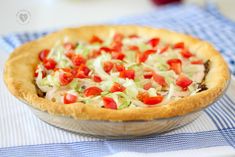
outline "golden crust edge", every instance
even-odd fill
[[[86,27],[75,28],[71,28],[67,29],[57,32],[51,34],[47,36],[23,45],[15,50],[10,56],[5,66],[4,71],[4,80],[11,93],[21,100],[25,101],[27,104],[31,105],[36,108],[43,111],[47,111],[52,114],[59,115],[64,115],[79,119],[94,120],[126,121],[137,120],[148,120],[166,118],[172,117],[179,116],[192,112],[197,111],[207,106],[211,103],[220,95],[221,95],[227,85],[229,78],[229,72],[226,63],[222,57],[210,44],[195,38],[185,35],[180,34],[166,30],[160,29],[155,29],[146,27],[134,26],[84,26]],[[150,30],[150,32],[155,31],[164,35],[169,35],[173,38],[180,39],[184,41],[185,40],[187,45],[200,45],[200,47],[196,53],[199,54],[203,51],[211,59],[212,67],[206,78],[206,84],[210,86],[208,90],[198,93],[193,96],[183,98],[177,101],[173,101],[166,105],[159,106],[148,108],[140,108],[120,110],[120,111],[101,108],[97,108],[87,105],[79,103],[68,105],[63,105],[56,103],[50,101],[43,98],[38,97],[35,93],[35,89],[30,90],[22,88],[22,86],[25,87],[25,82],[15,79],[16,75],[13,75],[12,62],[23,55],[28,55],[28,53],[21,51],[29,49],[32,45],[39,44],[41,41],[50,39],[59,36],[65,32],[79,32],[84,31],[91,28],[99,31],[106,28],[111,29],[128,29],[131,27],[135,32],[136,28],[139,31],[143,29],[145,31]]]

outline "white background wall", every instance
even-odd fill
[[[87,24],[100,23],[103,21],[107,21],[114,18],[147,12],[152,10],[157,7],[153,5],[150,0],[0,0],[0,34],[6,34],[12,32],[28,31],[32,31],[50,28],[54,28],[70,26],[82,25]],[[235,20],[235,9],[233,8],[235,5],[235,0],[210,0],[218,4],[224,14],[230,18]],[[16,14],[21,10],[28,10],[30,13],[30,19],[28,23],[24,25],[20,24],[17,20]],[[185,0],[186,3],[196,3],[202,5],[206,0]]]

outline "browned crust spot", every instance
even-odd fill
[[[34,41],[25,44],[14,50],[11,54],[5,65],[4,74],[4,79],[7,86],[11,93],[15,96],[33,107],[43,111],[47,111],[51,114],[69,116],[79,119],[94,120],[126,121],[139,120],[148,120],[166,118],[184,115],[185,114],[199,110],[206,107],[214,101],[219,96],[220,96],[227,86],[230,76],[228,68],[226,63],[220,54],[208,43],[192,37],[190,36],[177,33],[162,29],[157,29],[146,27],[126,25],[124,26],[119,26],[109,25],[107,26],[85,26],[78,28],[70,28],[59,31],[46,36]],[[161,105],[149,108],[129,108],[121,110],[114,110],[95,107],[91,104],[76,103],[68,105],[65,105],[53,102],[38,96],[36,86],[35,88],[33,72],[35,67],[38,63],[38,54],[41,49],[53,47],[55,42],[63,42],[65,37],[71,42],[75,42],[78,40],[83,40],[88,41],[94,33],[95,34],[103,38],[107,37],[111,31],[120,32],[127,35],[136,34],[141,36],[152,37],[158,36],[164,41],[174,44],[174,43],[183,41],[191,50],[197,54],[197,56],[206,60],[210,60],[210,69],[205,79],[205,84],[208,89],[191,96],[180,99],[169,103],[165,105]]]

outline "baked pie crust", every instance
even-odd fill
[[[224,91],[230,79],[230,74],[226,63],[218,51],[215,50],[209,43],[192,37],[188,35],[185,35],[162,29],[156,29],[147,27],[130,25],[120,26],[107,25],[109,26],[85,26],[77,28],[68,28],[48,35],[33,41],[27,43],[15,49],[11,54],[5,65],[4,74],[4,79],[7,86],[11,93],[19,99],[35,108],[55,115],[68,116],[72,117],[76,119],[93,120],[123,121],[144,120],[149,120],[174,117],[183,115],[200,110],[206,107],[216,100]],[[196,95],[189,96],[176,100],[171,100],[168,104],[144,108],[128,108],[121,110],[114,110],[103,108],[99,108],[92,105],[88,105],[81,103],[76,103],[68,105],[63,105],[38,96],[34,78],[34,71],[36,66],[39,62],[38,55],[41,49],[47,48],[49,49],[53,47],[56,42],[63,42],[65,38],[70,42],[75,42],[79,40],[89,41],[89,40],[94,34],[103,38],[107,37],[112,30],[126,35],[136,34],[141,36],[154,37],[156,36],[173,44],[179,42],[184,42],[186,46],[190,48],[199,57],[210,61],[210,68],[205,79],[205,84],[208,89],[195,94]]]

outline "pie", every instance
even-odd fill
[[[166,30],[139,26],[113,26],[86,26],[78,28],[69,28],[51,34],[34,41],[29,42],[14,50],[5,65],[4,78],[6,84],[11,93],[21,100],[35,108],[52,114],[72,117],[76,119],[119,121],[150,120],[180,116],[203,109],[216,100],[222,94],[226,87],[230,77],[228,68],[226,63],[220,54],[208,43],[187,35],[177,33]]]

